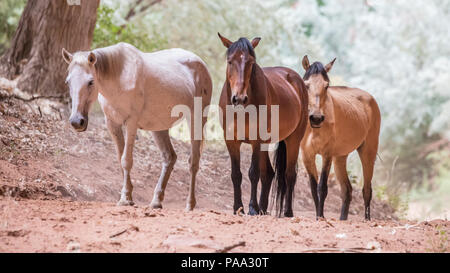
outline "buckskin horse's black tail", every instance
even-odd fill
[[[287,155],[287,151],[286,142],[282,141],[278,143],[278,147],[275,153],[274,161],[275,165],[275,178],[277,182],[275,185],[276,189],[276,212],[280,218],[282,213],[284,204],[284,200],[287,188],[286,181]]]

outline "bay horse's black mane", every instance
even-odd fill
[[[330,81],[327,73],[322,63],[318,62],[316,62],[312,64],[306,72],[303,78],[305,81],[307,80],[313,75],[318,74],[320,74],[325,78],[323,79],[329,82]]]
[[[247,38],[241,37],[241,38],[230,46],[227,51],[227,56],[229,56],[235,52],[235,51],[240,50],[244,52],[246,52],[252,56],[256,59],[256,56],[253,47],[250,42]]]

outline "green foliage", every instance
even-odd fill
[[[0,55],[4,53],[4,52],[9,46],[10,40],[12,39],[18,24],[22,12],[25,6],[26,0],[2,0],[0,3]]]
[[[430,238],[428,242],[430,247],[426,250],[429,252],[436,253],[446,253],[450,250],[449,246],[449,242],[448,231],[441,225],[439,225],[435,227],[435,231],[433,235]]]
[[[101,4],[98,10],[96,27],[94,33],[93,44],[93,48],[105,47],[111,45],[121,42],[126,42],[131,44],[143,51],[150,52],[165,48],[167,45],[167,40],[158,33],[154,31],[150,24],[144,28],[142,25],[125,22],[124,24],[119,24],[114,20],[115,10],[107,5]]]

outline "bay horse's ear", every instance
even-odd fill
[[[65,48],[62,48],[62,54],[64,61],[68,64],[70,64],[73,58],[73,55],[68,52]]]
[[[251,42],[253,48],[256,48],[258,45],[261,39],[260,37],[255,37],[257,38],[254,38]]]
[[[88,60],[90,65],[95,65],[95,64],[97,61],[97,59],[94,53],[92,52],[91,51],[88,57]]]
[[[336,58],[334,58],[330,63],[325,66],[325,69],[327,73],[330,72],[336,60]]]
[[[302,63],[302,65],[305,70],[305,71],[309,71],[308,70],[310,67],[310,63],[307,55],[306,54],[303,58]]]
[[[218,34],[218,35],[222,42],[225,47],[228,48],[233,44],[230,40],[224,37],[219,33]]]

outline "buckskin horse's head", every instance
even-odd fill
[[[325,111],[325,103],[327,96],[328,89],[330,82],[328,75],[328,72],[331,70],[336,59],[335,59],[325,66],[320,62],[316,62],[311,65],[307,56],[304,56],[302,63],[303,67],[306,72],[304,78],[305,84],[307,88],[309,97],[309,118],[310,124],[312,128],[321,128],[322,124],[326,120]]]
[[[233,106],[241,105],[245,106],[248,102],[248,92],[250,84],[250,80],[252,73],[254,64],[256,63],[256,58],[254,50],[261,39],[259,38],[254,38],[251,42],[245,38],[241,38],[237,41],[233,43],[228,39],[222,36],[218,33],[219,37],[224,45],[227,49],[227,64],[226,77],[231,89],[231,102]]]
[[[88,125],[88,114],[93,102],[97,99],[98,91],[96,81],[95,65],[97,60],[96,55],[92,52],[79,52],[72,54],[66,50],[62,50],[63,59],[69,64],[68,75],[66,79],[66,83],[70,90],[70,94],[72,101],[72,112],[69,120],[73,128],[79,132],[82,132],[86,130]]]

